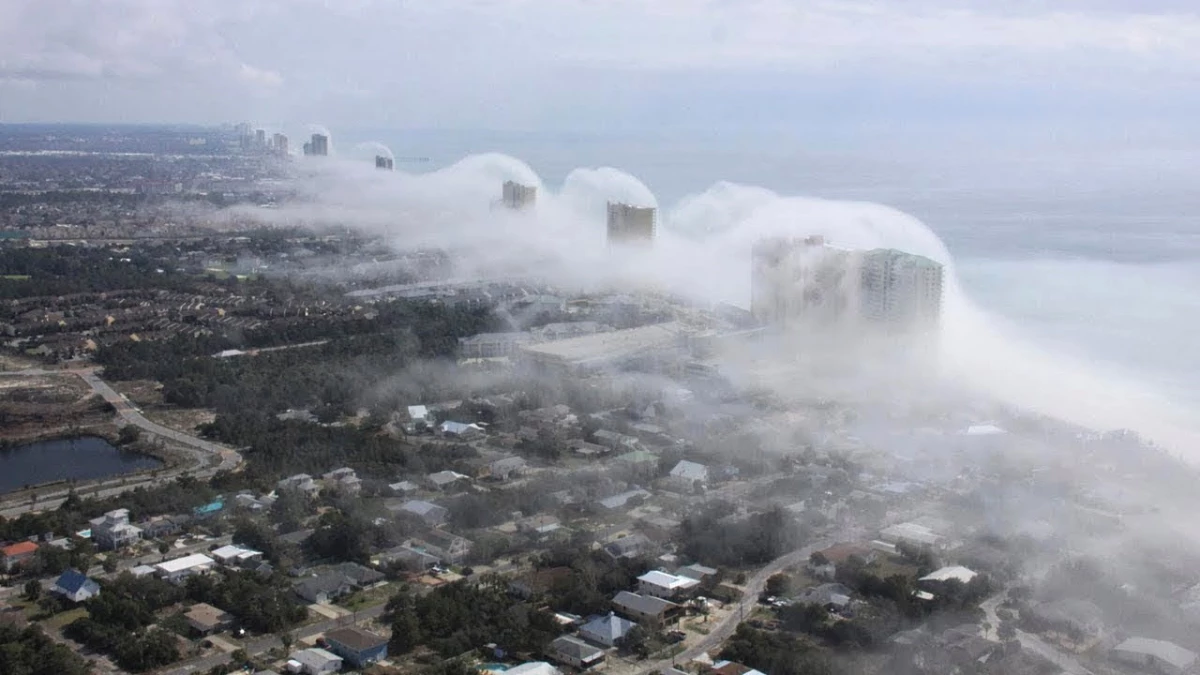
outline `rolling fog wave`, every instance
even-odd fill
[[[262,215],[278,219],[333,222],[381,235],[403,250],[428,245],[454,248],[463,273],[528,272],[568,286],[641,287],[672,291],[699,300],[749,305],[751,243],[765,235],[823,235],[836,245],[852,248],[890,247],[930,257],[947,266],[942,346],[944,371],[956,380],[1012,404],[1098,430],[1129,428],[1189,459],[1200,459],[1200,423],[1194,414],[1145,382],[1097,364],[1091,356],[1035,344],[1019,325],[1005,324],[981,309],[962,289],[950,252],[935,233],[916,218],[881,204],[785,196],[764,188],[721,182],[660,209],[658,235],[653,249],[611,256],[604,245],[606,200],[657,206],[653,192],[635,177],[612,167],[575,169],[558,189],[546,185],[529,165],[505,154],[473,155],[431,173],[380,172],[365,164],[332,159],[300,162],[296,175],[312,202]],[[505,179],[538,186],[537,208],[529,213],[495,208]],[[1121,307],[1096,308],[1120,316]]]

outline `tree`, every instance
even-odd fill
[[[1016,629],[1010,621],[1002,620],[997,630],[997,634],[1000,639],[1005,642],[1012,640],[1016,637]]]
[[[118,436],[118,444],[124,446],[131,445],[139,441],[141,437],[141,430],[132,424],[126,424],[119,429]]]
[[[159,543],[158,547],[158,552],[163,555],[167,554],[170,551],[171,547],[169,543],[165,541]]]
[[[102,563],[102,567],[105,572],[110,574],[116,572],[118,564],[115,554],[111,553],[107,555]]]
[[[29,580],[24,586],[24,597],[31,601],[35,601],[40,597],[42,590],[41,584],[36,580]]]
[[[781,573],[777,573],[768,578],[765,587],[765,592],[770,596],[785,596],[791,591],[792,585],[791,579],[788,575]]]

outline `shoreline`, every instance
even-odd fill
[[[127,446],[119,444],[115,425],[102,425],[98,427],[76,427],[69,433],[58,430],[22,435],[16,438],[5,438],[0,444],[14,449],[29,445],[86,438],[99,438],[120,452],[129,452],[161,461],[160,466],[93,478],[81,479],[62,478],[23,486],[9,490],[0,490],[0,501],[11,502],[26,497],[45,497],[43,491],[73,491],[77,493],[116,482],[123,483],[133,480],[141,480],[159,472],[174,470],[182,464],[181,458],[165,448],[143,440]]]

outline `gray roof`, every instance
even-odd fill
[[[448,510],[443,507],[433,503],[421,500],[410,500],[400,505],[399,509],[406,512],[425,518],[432,518],[441,520],[448,516]]]
[[[564,655],[586,662],[597,658],[603,655],[603,650],[572,636],[564,635],[554,640],[551,644],[551,648]]]
[[[304,665],[317,670],[323,669],[326,664],[332,662],[342,662],[342,658],[328,651],[318,648],[311,648],[298,651],[293,653],[290,658]]]
[[[593,637],[599,641],[609,643],[614,642],[622,638],[637,624],[613,613],[597,617],[580,628],[580,633],[584,638]]]
[[[643,614],[651,616],[658,616],[672,608],[677,607],[675,603],[655,597],[642,595],[626,591],[621,591],[613,598],[613,605],[618,609],[623,609],[639,614]]]
[[[670,476],[686,480],[707,480],[708,476],[708,468],[704,465],[686,460],[680,460],[670,472]]]
[[[1141,637],[1133,637],[1126,640],[1115,647],[1113,651],[1131,654],[1147,655],[1171,665],[1180,670],[1185,670],[1197,661],[1197,654],[1183,647],[1167,641]]]

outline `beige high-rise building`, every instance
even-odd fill
[[[533,207],[536,203],[537,190],[536,186],[526,186],[510,180],[504,183],[502,189],[502,201],[505,206],[511,209],[521,210]]]
[[[942,299],[943,269],[939,263],[924,257],[892,249],[849,250],[829,245],[822,237],[770,238],[758,241],[752,249],[752,288],[751,311],[759,321],[782,328],[859,329],[879,329],[889,332],[936,328],[940,320]]]
[[[858,313],[860,277],[859,268],[860,255],[856,252],[828,245],[821,236],[803,238],[769,238],[758,241],[752,249],[752,292],[751,311],[759,321],[784,328],[804,326],[825,328],[855,323]]]
[[[609,244],[642,243],[647,244],[653,242],[656,226],[656,207],[638,207],[623,203],[607,202],[607,240]]]

